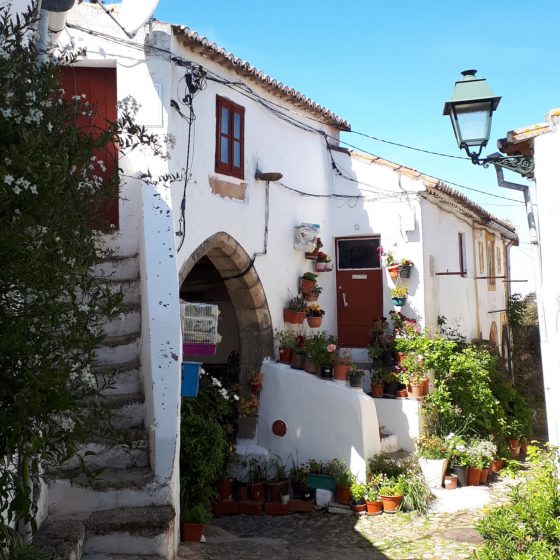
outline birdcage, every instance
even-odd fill
[[[181,302],[181,320],[183,339],[183,355],[214,355],[216,351],[217,345],[221,340],[218,330],[218,324],[219,310],[217,305],[199,303]]]
[[[315,248],[316,240],[320,232],[320,227],[318,224],[302,223],[301,225],[294,228],[294,248],[298,250],[311,251]]]

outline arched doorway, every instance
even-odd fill
[[[248,391],[246,380],[250,372],[257,370],[265,357],[273,355],[273,329],[265,293],[250,257],[237,241],[226,232],[219,232],[209,238],[196,248],[179,269],[180,296],[182,300],[217,304],[221,310],[219,332],[223,339],[215,358],[208,360],[208,368],[216,368],[235,352],[239,353],[239,381],[242,395]],[[246,418],[240,421],[238,436],[244,438],[254,437],[256,425],[256,418]]]

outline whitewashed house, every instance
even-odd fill
[[[373,400],[363,392],[320,380],[265,359],[274,355],[273,330],[284,328],[283,309],[291,294],[297,294],[299,276],[312,268],[303,251],[294,248],[294,228],[303,223],[319,224],[323,250],[338,260],[334,271],[322,274],[320,304],[327,311],[321,328],[338,336],[359,362],[367,361],[365,346],[372,321],[391,311],[390,279],[378,261],[378,245],[415,264],[411,278],[406,281],[411,293],[403,312],[427,326],[435,326],[440,315],[459,325],[468,337],[505,341],[507,329],[504,312],[508,286],[508,247],[517,240],[514,229],[439,182],[396,164],[340,148],[339,133],[351,129],[346,121],[186,28],[158,22],[147,24],[131,39],[98,4],[81,3],[72,9],[57,45],[77,47],[82,53],[65,83],[114,115],[114,101],[133,96],[141,106],[137,119],[152,132],[176,137],[168,161],[135,152],[119,162],[124,178],[114,220],[119,229],[106,240],[119,254],[100,274],[112,273],[136,304],[124,318],[108,327],[108,338],[98,357],[120,375],[115,406],[125,428],[146,427],[146,443],[132,454],[92,446],[105,470],[102,487],[91,488],[77,480],[50,479],[46,504],[51,518],[89,517],[84,551],[94,559],[106,554],[151,554],[172,559],[177,546],[180,349],[179,299],[219,304],[221,344],[216,355],[204,362],[218,369],[234,351],[239,353],[241,384],[251,370],[263,368],[265,378],[257,425],[255,418],[241,426],[241,435],[254,444],[281,455],[297,452],[300,460],[341,456],[363,475],[367,458],[381,449],[380,426],[400,438],[398,445],[408,448],[419,427],[417,402]],[[154,175],[187,171],[181,182],[155,185],[133,178],[149,170]],[[287,423],[287,435],[280,439],[270,429],[277,418]],[[359,262],[348,257],[354,249],[364,257]]]

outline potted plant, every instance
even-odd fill
[[[289,300],[287,306],[284,310],[284,322],[292,324],[300,324],[304,322],[305,316],[305,312],[306,304],[304,299],[300,296],[296,296]]]
[[[383,398],[385,390],[385,380],[387,376],[387,371],[383,368],[375,368],[372,373],[371,388],[371,393],[372,397],[377,398]]]
[[[334,492],[336,491],[336,480],[332,473],[333,471],[331,464],[327,462],[317,461],[319,460],[311,459],[307,462],[306,468],[307,474],[307,481],[310,488],[328,490]]]
[[[248,377],[248,383],[252,393],[255,395],[258,395],[262,389],[263,379],[263,373],[254,371]]]
[[[300,465],[297,461],[294,461],[292,456],[292,461],[289,473],[289,480],[293,495],[295,496],[304,498],[310,494],[307,477],[307,472],[304,465]]]
[[[320,366],[320,376],[324,379],[333,379],[334,367],[337,359],[336,344],[336,340],[332,335],[326,338],[326,345],[322,349],[320,360],[319,362]]]
[[[336,482],[336,499],[339,504],[349,505],[351,500],[351,487],[355,480],[354,476],[343,460],[339,459],[333,459],[331,462],[331,472],[335,478]]]
[[[497,447],[492,441],[488,440],[480,440],[477,444],[477,451],[481,458],[482,462],[482,467],[480,479],[480,484],[486,484],[488,476],[490,470],[490,466],[497,452]]]
[[[450,434],[446,438],[446,445],[447,445],[449,461],[452,466],[452,470],[453,474],[457,475],[458,485],[465,486],[467,482],[467,473],[468,469],[465,458],[467,447],[465,440],[460,436]]]
[[[269,462],[268,469],[267,487],[268,493],[269,501],[275,503],[282,503],[281,495],[282,496],[287,494],[287,476],[285,467],[278,457],[276,457]]]
[[[429,487],[434,488],[440,488],[442,484],[442,480],[446,471],[448,462],[448,450],[444,439],[434,434],[430,435],[425,434],[419,437],[416,443],[416,454],[418,458],[418,462],[425,480]]]
[[[303,298],[305,302],[314,302],[318,300],[320,294],[322,293],[323,289],[322,287],[316,285],[311,291],[310,293],[303,294]]]
[[[355,477],[350,487],[350,493],[352,498],[351,505],[354,512],[360,513],[365,512],[367,508],[365,501],[365,497],[367,490],[367,485],[363,482],[359,482]]]
[[[357,388],[363,388],[363,382],[365,374],[365,370],[361,369],[356,366],[352,366],[350,370],[348,378],[350,387]]]
[[[300,292],[305,295],[306,294],[311,294],[313,290],[316,286],[318,275],[310,272],[306,272],[301,276],[300,281]]]
[[[330,263],[330,257],[325,253],[321,251],[320,250],[317,254],[314,269],[317,272],[323,272],[327,270],[327,264]]]
[[[404,258],[399,261],[399,276],[402,278],[410,278],[410,275],[411,269],[414,265],[414,263],[409,259]]]
[[[383,502],[380,496],[379,490],[376,485],[369,483],[371,484],[366,485],[366,491],[364,497],[365,502],[366,506],[367,515],[380,515],[383,510]]]
[[[306,314],[307,320],[309,327],[314,328],[320,328],[322,321],[322,317],[324,316],[325,312],[318,304],[314,303],[306,307]]]
[[[414,352],[408,352],[398,365],[402,368],[404,376],[402,380],[404,384],[409,386],[409,391],[412,398],[423,398],[424,382],[426,378],[425,365],[424,359],[422,355]]]
[[[292,351],[291,367],[298,370],[304,369],[305,357],[305,337],[302,335],[297,335],[296,338],[294,347]]]
[[[249,496],[252,501],[261,503],[265,501],[265,483],[267,476],[267,462],[265,458],[253,456],[248,460],[248,482]]]
[[[467,486],[479,486],[482,468],[484,467],[484,459],[478,444],[478,440],[473,440],[467,447],[465,453],[465,463],[468,468],[467,475]]]
[[[390,478],[384,479],[380,484],[379,489],[379,493],[383,503],[383,510],[388,513],[395,513],[398,509],[403,499],[404,492],[403,489],[402,474],[398,479]]]
[[[391,290],[391,297],[393,305],[400,307],[405,306],[406,302],[409,291],[407,287],[401,286],[397,286]]]
[[[385,256],[385,265],[389,273],[391,278],[394,280],[398,278],[400,266],[399,265],[391,251],[387,251],[386,253],[382,253],[383,249],[380,253],[380,256]]]
[[[340,356],[340,354],[334,367],[334,372],[333,376],[335,380],[344,381],[348,380],[348,375],[350,370],[352,366],[352,360],[350,355],[346,355]]]
[[[323,347],[326,346],[326,334],[324,331],[320,331],[305,339],[304,346],[305,344],[305,358],[304,367],[305,371],[314,375],[318,374],[320,370],[320,363],[323,352]]]
[[[192,507],[181,512],[181,540],[191,542],[200,542],[206,525],[210,516],[208,510],[203,504],[197,504]]]
[[[278,344],[279,350],[279,362],[284,363],[291,364],[292,353],[296,343],[296,337],[297,335],[295,331],[287,330],[276,330],[274,337]]]

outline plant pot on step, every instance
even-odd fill
[[[340,486],[336,485],[336,499],[339,504],[345,505],[349,505],[351,501],[351,494],[349,488],[344,486]]]
[[[292,349],[290,348],[279,348],[279,362],[282,363],[291,364],[292,354]]]
[[[481,471],[480,480],[480,484],[487,484],[487,481],[489,473],[489,467],[487,468],[483,468]]]
[[[455,475],[457,475],[458,482],[460,486],[466,486],[467,482],[467,473],[468,467],[461,465],[455,465],[452,470]]]
[[[255,502],[264,503],[265,501],[265,485],[264,481],[260,482],[249,483],[249,495],[251,500]]]
[[[226,501],[233,500],[233,493],[234,479],[228,478],[229,479],[224,479],[216,481],[216,489],[218,493],[220,501]]]
[[[267,482],[268,497],[270,502],[277,503],[282,503],[282,495],[287,495],[287,481],[281,481],[279,482]]]
[[[383,506],[384,502],[381,500],[377,500],[379,501],[366,501],[366,509],[367,515],[380,515],[383,511]]]
[[[323,379],[328,380],[332,380],[333,378],[333,372],[334,368],[331,366],[321,366],[320,369],[320,377]]]
[[[308,358],[305,358],[304,365],[304,370],[308,373],[315,375],[319,374],[319,365],[313,362]]]
[[[408,394],[408,391],[405,389],[399,389],[395,390],[395,397],[400,398],[407,398]]]
[[[295,369],[301,370],[304,369],[305,357],[303,354],[295,353],[297,352],[292,352],[291,367]]]
[[[359,513],[365,513],[367,508],[367,506],[365,502],[361,502],[357,503],[355,502],[351,502],[351,507],[354,512]]]
[[[381,495],[383,506],[383,511],[387,513],[395,513],[399,507],[403,499],[403,495],[397,496],[387,496]]]
[[[348,378],[348,374],[350,370],[351,366],[350,365],[342,364],[336,364],[334,367],[333,379],[341,381],[346,381]]]
[[[385,385],[382,383],[376,383],[372,384],[372,397],[377,398],[382,398],[384,393]]]
[[[181,525],[181,540],[184,542],[200,542],[204,531],[205,526],[203,525],[192,523],[186,523],[182,522]]]
[[[410,383],[408,387],[408,391],[409,395],[411,398],[420,399],[423,397],[423,382],[421,383]]]

